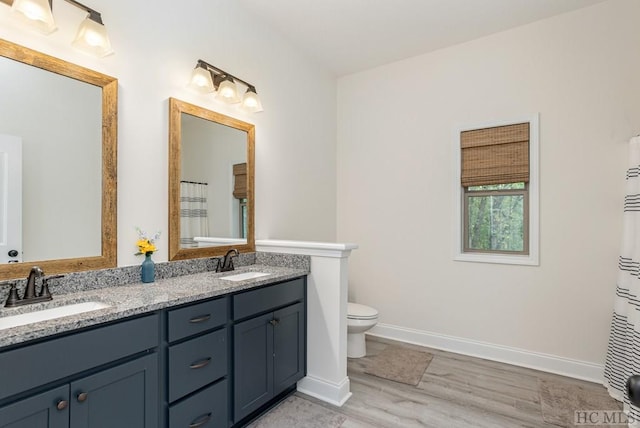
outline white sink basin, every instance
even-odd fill
[[[110,305],[101,302],[93,301],[77,303],[58,307],[4,317],[0,317],[0,330],[29,324],[63,317],[93,311],[110,307]]]
[[[241,281],[249,279],[253,279],[261,277],[270,275],[270,273],[256,272],[244,272],[246,273],[241,273],[227,276],[220,278],[222,279],[232,281]]]

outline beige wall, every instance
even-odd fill
[[[640,130],[640,7],[637,0],[614,0],[443,50],[341,78],[338,83],[338,240],[360,244],[350,259],[350,299],[378,308],[383,324],[599,364],[604,360],[615,285],[623,199],[626,141]],[[454,237],[457,215],[453,211],[455,178],[453,132],[458,125],[500,121],[540,114],[540,265],[536,267],[453,262]]]
[[[99,10],[110,33],[115,55],[102,59],[95,59],[76,52],[70,44],[85,13],[64,2],[54,1],[54,13],[59,30],[47,37],[18,28],[10,18],[10,8],[0,3],[0,37],[119,78],[118,180],[118,265],[140,264],[140,259],[134,256],[137,225],[152,234],[157,230],[162,231],[155,260],[160,261],[167,259],[168,197],[168,97],[174,97],[256,124],[256,233],[258,238],[280,238],[322,240],[335,240],[336,218],[335,184],[336,80],[293,48],[279,35],[245,12],[232,0],[198,2],[197,6],[168,0],[160,0],[153,3],[113,0],[94,6]],[[185,86],[199,57],[254,84],[260,94],[265,112],[253,115],[246,115],[217,102],[211,97],[190,92]]]
[[[176,97],[256,124],[256,237],[355,242],[361,245],[350,260],[351,299],[378,307],[382,323],[598,363],[603,362],[614,286],[620,228],[626,141],[640,130],[640,26],[640,1],[616,0],[461,45],[339,79],[337,101],[335,79],[230,0],[202,2],[192,11],[179,2],[160,0],[151,8],[143,2],[115,0],[100,5],[117,55],[97,60],[75,52],[69,44],[83,15],[65,2],[54,3],[59,30],[47,38],[15,27],[6,6],[0,3],[0,37],[119,78],[118,262],[120,266],[140,263],[134,255],[135,226],[163,232],[156,260],[167,258],[167,183],[168,97]],[[541,195],[541,263],[538,268],[453,262],[453,130],[458,124],[487,122],[540,113]],[[188,75],[199,57],[256,84],[266,111],[249,117],[185,88]],[[336,104],[338,121],[336,150]]]

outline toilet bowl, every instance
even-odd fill
[[[347,355],[350,358],[359,358],[366,355],[365,332],[375,326],[378,320],[378,311],[368,306],[349,302],[348,304],[347,327],[348,332]]]

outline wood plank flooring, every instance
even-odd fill
[[[574,426],[556,421],[552,423],[545,422],[541,407],[540,388],[541,382],[562,382],[564,393],[580,392],[582,398],[599,397],[606,401],[593,401],[597,403],[607,402],[608,398],[605,388],[601,385],[520,367],[377,338],[367,338],[367,356],[360,359],[349,359],[348,370],[353,396],[340,408],[328,404],[298,392],[290,402],[297,402],[296,406],[286,402],[282,404],[279,413],[287,413],[287,427],[282,427],[267,414],[257,421],[261,428],[280,428],[307,427],[308,423],[296,423],[295,408],[299,408],[301,403],[315,407],[325,416],[331,416],[334,422],[330,427],[351,428],[378,427],[472,427],[476,428],[515,427],[545,427]],[[365,370],[373,357],[390,345],[425,351],[435,355],[417,386],[403,384],[366,374]],[[618,402],[612,401],[614,408],[596,410],[619,410]],[[557,405],[569,406],[566,400]],[[589,409],[565,409],[571,411]],[[583,399],[579,403],[591,402]]]

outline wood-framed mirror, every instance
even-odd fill
[[[5,83],[0,85],[0,159],[0,202],[3,212],[0,222],[0,279],[25,278],[33,265],[40,266],[46,275],[115,267],[117,260],[117,79],[7,41],[0,39],[0,72]]]
[[[234,248],[241,252],[255,252],[254,221],[254,169],[255,125],[170,97],[169,106],[169,260],[180,260],[224,255],[229,250]]]

